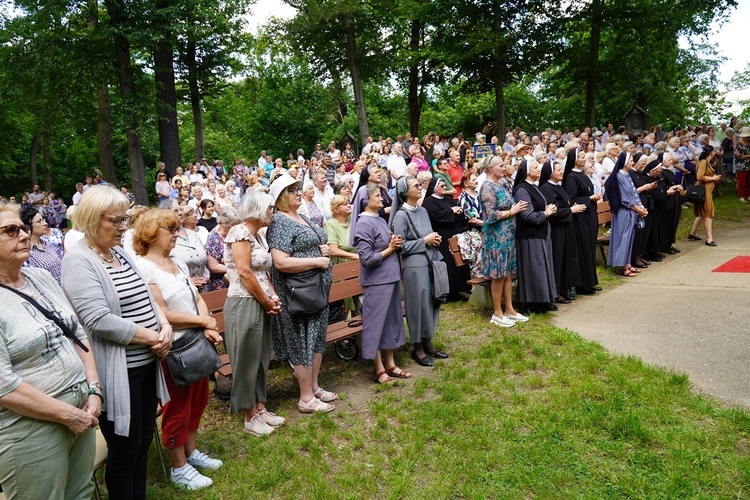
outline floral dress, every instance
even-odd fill
[[[517,271],[515,241],[515,221],[513,217],[500,218],[501,211],[509,211],[514,201],[513,197],[507,185],[500,185],[488,180],[482,183],[479,195],[479,200],[484,213],[484,224],[482,228],[484,243],[481,259],[483,276],[493,279],[497,279],[515,275]]]
[[[271,270],[271,280],[282,305],[281,312],[273,317],[272,330],[273,351],[276,359],[281,361],[288,360],[294,365],[311,366],[313,353],[324,353],[328,319],[328,311],[327,307],[317,314],[290,314],[286,306],[287,300],[284,283],[285,275],[274,266]],[[271,249],[277,249],[297,258],[316,258],[321,256],[319,245],[327,243],[327,235],[321,228],[313,223],[306,216],[300,215],[307,224],[302,224],[278,212],[273,217],[267,231],[267,241]],[[323,275],[324,288],[327,294],[331,287],[332,277],[330,268]]]
[[[219,232],[215,229],[210,232],[206,240],[205,248],[206,254],[216,259],[220,263],[224,263],[224,257],[225,245],[224,239]],[[226,288],[224,280],[224,274],[218,274],[210,273],[209,280],[205,288],[205,291],[212,291]]]
[[[741,141],[738,141],[735,146],[735,161],[734,172],[745,172],[750,170],[750,159],[740,160],[738,158],[745,155],[750,155],[750,144],[746,144]]]
[[[470,225],[468,230],[462,233],[457,234],[458,245],[463,259],[470,264],[472,278],[483,276],[481,255],[482,251],[482,236],[480,228]],[[484,215],[481,204],[478,198],[473,196],[463,190],[459,196],[459,205],[462,209],[467,220],[474,218],[484,220]]]

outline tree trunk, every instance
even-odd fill
[[[108,183],[113,184],[117,183],[116,171],[114,162],[113,151],[111,123],[111,102],[108,85],[105,82],[100,88],[98,94],[98,119],[97,138],[99,155],[99,159],[102,170],[103,179]]]
[[[115,57],[115,62],[118,73],[121,94],[123,102],[123,115],[125,123],[131,174],[132,191],[138,204],[149,205],[149,201],[145,183],[145,168],[140,137],[139,135],[138,118],[135,105],[133,69],[131,63],[129,41],[120,31],[114,35]],[[122,30],[126,24],[123,11],[124,7],[122,0],[105,0],[105,4],[113,26]]]
[[[30,150],[29,156],[29,160],[31,180],[31,186],[38,184],[38,170],[37,165],[39,149],[40,149],[39,140],[39,133],[34,133]]]
[[[201,104],[201,98],[198,81],[196,58],[196,45],[194,40],[188,40],[186,52],[186,64],[188,72],[187,78],[189,87],[189,93],[193,116],[195,141],[195,156],[196,162],[200,162],[205,153],[205,145],[203,116]]]
[[[420,48],[421,32],[421,21],[412,19],[411,24],[410,53],[411,59],[409,67],[409,86],[408,95],[409,117],[409,130],[413,137],[419,137],[419,125],[421,114],[421,102],[419,92],[419,59],[417,56]]]
[[[323,60],[323,63],[331,76],[331,84],[334,100],[338,109],[341,121],[348,115],[348,110],[345,102],[343,98],[343,86],[339,72],[328,60]]]
[[[359,69],[359,63],[356,52],[356,47],[355,28],[351,15],[347,14],[345,18],[346,43],[347,57],[353,85],[354,97],[360,136],[360,142],[369,136],[369,129],[361,79]]]
[[[591,22],[591,30],[588,62],[585,69],[586,80],[586,99],[585,108],[584,125],[592,127],[595,126],[595,122],[598,70],[599,49],[601,34],[603,0],[593,0],[591,7],[592,11]]]
[[[103,179],[107,182],[113,184],[117,184],[116,171],[114,163],[111,127],[111,102],[108,85],[105,81],[99,88],[97,99],[98,108],[97,121],[97,141],[100,165],[102,170]],[[88,28],[92,30],[96,29],[98,22],[99,8],[97,0],[87,0],[87,6],[89,10],[89,15]]]
[[[503,137],[506,132],[505,129],[505,114],[504,91],[504,82],[500,71],[496,71],[493,80],[495,95],[496,113],[497,133],[498,137]]]
[[[43,133],[42,138],[43,143],[42,145],[43,157],[44,191],[48,192],[52,190],[51,184],[52,180],[51,179],[51,134],[48,129]]]
[[[173,50],[170,41],[172,35],[168,32],[164,34],[164,38],[158,42],[154,54],[154,73],[156,92],[156,101],[161,159],[165,164],[169,176],[173,175],[176,167],[181,166],[181,158],[177,117],[175,79],[173,64]]]

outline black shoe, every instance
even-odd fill
[[[659,258],[664,259],[666,258],[666,254],[661,252],[660,252],[656,254]]]
[[[559,309],[557,306],[551,303],[546,305],[547,311],[558,311]]]
[[[652,264],[651,262],[643,258],[641,258],[641,262],[642,261],[644,265],[649,266]]]
[[[657,254],[650,254],[648,257],[649,260],[655,262],[661,262],[663,259]]]
[[[411,358],[418,364],[422,366],[429,367],[430,367],[434,366],[434,362],[433,359],[428,356],[425,356],[421,358],[418,357],[415,352],[412,351]]]
[[[668,248],[670,249],[665,250],[665,253],[671,255],[673,255],[677,253],[677,252],[672,249],[673,248]]]
[[[677,247],[671,246],[670,249],[675,253],[681,253],[681,250],[676,248]]]
[[[630,265],[633,267],[643,269],[647,268],[648,266],[644,264],[640,264],[634,263]]]
[[[440,359],[446,359],[450,356],[448,354],[444,352],[439,350],[432,351],[434,352],[425,351],[427,355],[428,355],[433,358]]]
[[[687,238],[689,240],[694,241],[698,241],[702,240],[702,238],[698,236],[691,234],[689,234]]]
[[[561,296],[556,297],[554,301],[555,303],[560,304],[570,304],[572,301],[570,299],[563,297],[565,296],[559,295]]]
[[[592,287],[576,287],[576,293],[580,295],[592,295],[596,293],[596,290]]]
[[[599,292],[603,290],[601,286],[596,285],[592,287],[595,290],[593,291]]]
[[[717,246],[716,242],[714,241],[706,241],[705,244],[706,246],[715,247]]]
[[[574,295],[566,294],[561,296],[564,298],[570,301],[576,300],[576,296]]]

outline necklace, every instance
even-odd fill
[[[110,248],[109,254],[110,253],[109,259],[102,253],[90,245],[87,244],[91,250],[95,252],[98,256],[106,262],[109,263],[113,263],[115,259],[115,255]]]

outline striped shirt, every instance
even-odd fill
[[[121,268],[107,266],[107,270],[114,284],[120,303],[122,318],[132,321],[137,325],[156,331],[159,327],[155,311],[149,298],[146,284],[127,262],[121,259]],[[132,368],[146,365],[154,361],[155,357],[149,346],[132,343],[126,346],[126,353],[127,367]]]

